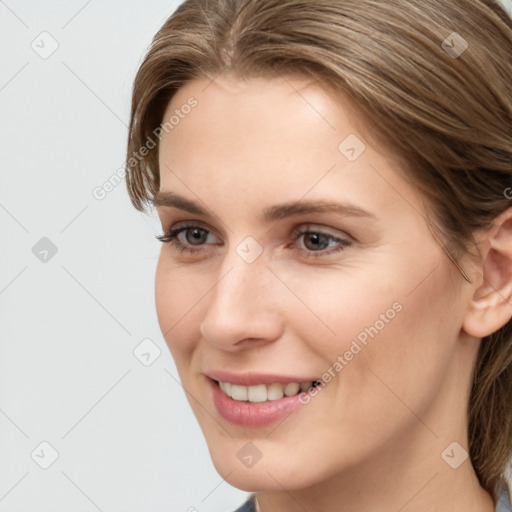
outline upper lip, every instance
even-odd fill
[[[263,384],[268,384],[279,383],[286,384],[291,382],[296,383],[312,382],[318,380],[317,378],[313,378],[264,373],[258,373],[249,371],[241,373],[236,373],[220,370],[205,371],[206,376],[213,380],[239,385],[248,386]]]

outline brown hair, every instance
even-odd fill
[[[512,21],[498,3],[488,0],[186,0],[158,31],[141,65],[134,84],[127,153],[127,185],[132,204],[143,212],[159,188],[158,150],[145,152],[144,158],[138,157],[141,148],[159,146],[155,140],[167,106],[176,91],[190,80],[205,75],[213,78],[227,69],[241,77],[313,74],[321,82],[348,95],[357,107],[376,123],[370,129],[403,157],[408,175],[425,195],[434,224],[455,264],[470,247],[474,231],[488,228],[499,214],[510,206],[510,196],[505,191],[512,186]],[[512,455],[512,321],[482,341],[475,368],[468,408],[470,458],[482,486],[495,496]]]

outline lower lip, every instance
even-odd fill
[[[228,396],[223,393],[216,381],[208,379],[212,390],[214,403],[222,418],[234,424],[249,427],[257,427],[267,425],[281,420],[303,405],[299,400],[300,394],[275,400],[257,403],[237,401]]]

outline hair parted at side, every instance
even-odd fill
[[[126,161],[126,180],[130,198],[136,209],[144,211],[159,189],[158,144],[164,112],[175,92],[195,77],[215,77],[226,70],[240,77],[294,75],[314,76],[320,82],[350,97],[354,105],[376,122],[372,130],[404,159],[407,174],[426,197],[432,220],[455,261],[470,245],[474,231],[489,227],[494,219],[512,204],[506,190],[512,188],[512,20],[496,1],[488,0],[185,0],[157,33],[139,69],[134,83]],[[483,339],[468,394],[469,449],[471,460],[482,486],[495,495],[512,456],[512,321],[500,330]],[[458,57],[447,50],[446,39],[453,46],[454,31],[467,42],[467,47]]]

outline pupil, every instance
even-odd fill
[[[321,234],[311,233],[306,239],[305,245],[308,249],[317,250],[326,248],[328,245],[328,237]],[[308,243],[312,244],[308,247]]]
[[[192,229],[187,232],[187,242],[193,244],[198,245],[204,243],[206,231],[202,229]],[[192,236],[188,236],[191,234],[192,232]]]

